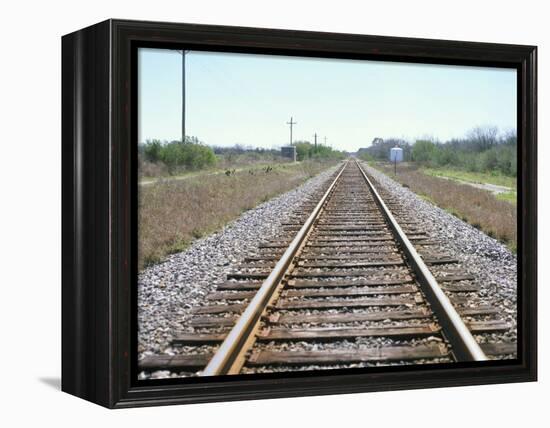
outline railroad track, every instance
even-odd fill
[[[421,221],[401,207],[399,201],[378,188],[356,161],[350,159],[340,168],[329,183],[301,206],[285,224],[279,237],[264,243],[245,259],[207,299],[211,304],[196,308],[189,325],[193,330],[175,334],[171,345],[182,347],[181,354],[145,357],[138,364],[142,371],[167,370],[183,375],[214,375],[396,364],[421,364],[462,361],[479,361],[515,354],[514,343],[483,343],[483,335],[508,331],[511,327],[500,318],[498,308],[478,300],[475,279],[458,261],[444,252],[444,246],[423,230]]]

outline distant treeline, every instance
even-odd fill
[[[390,149],[394,147],[399,147],[403,149],[403,161],[411,161],[411,145],[406,141],[401,139],[391,138],[387,139],[375,138],[370,146],[366,148],[362,148],[358,150],[358,156],[365,160],[389,160]]]
[[[298,141],[293,143],[296,148],[296,152],[297,160],[300,161],[311,159],[328,159],[335,160],[344,158],[346,156],[343,152],[335,150],[331,147],[327,145],[319,144],[315,145],[307,141]]]
[[[277,162],[281,161],[281,154],[279,149],[271,149],[256,147],[246,146],[239,144],[235,144],[234,146],[226,147],[214,146],[213,149],[218,159],[221,168],[228,168],[234,166],[243,166],[249,164],[262,163]]]
[[[470,131],[464,138],[451,140],[443,143],[430,139],[420,139],[411,145],[404,140],[392,139],[383,140],[375,139],[370,147],[359,150],[358,155],[364,159],[387,160],[391,148],[397,146],[403,149],[404,160],[415,162],[431,167],[452,167],[474,172],[483,172],[494,171],[510,176],[517,176],[517,138],[515,132],[510,132],[500,136],[497,127],[477,127]]]
[[[188,136],[184,141],[161,141],[156,139],[148,140],[138,146],[140,165],[140,175],[145,176],[158,176],[178,174],[187,171],[199,170],[213,167],[222,168],[230,168],[256,164],[267,164],[275,162],[288,162],[288,158],[282,158],[280,148],[265,148],[245,146],[238,144],[229,147],[213,146],[208,146],[195,137]],[[297,157],[299,161],[308,160],[339,159],[344,157],[344,153],[334,150],[330,147],[320,144],[316,146],[306,141],[300,141],[296,144]]]
[[[236,155],[245,154],[256,153],[260,155],[267,154],[276,155],[280,155],[280,149],[270,148],[272,149],[258,147],[246,146],[240,144],[236,144],[228,147],[216,146],[211,147],[216,155],[225,155],[223,156],[232,155]]]

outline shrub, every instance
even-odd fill
[[[185,141],[174,141],[167,143],[162,143],[158,140],[147,141],[141,149],[141,151],[146,161],[153,162],[161,162],[167,166],[173,172],[180,169],[187,169],[194,170],[201,169],[212,166],[216,163],[216,157],[212,149],[203,144],[193,137],[187,137]]]
[[[143,148],[143,153],[146,160],[150,162],[158,162],[160,159],[160,155],[162,148],[162,143],[158,140],[154,140],[150,141],[147,141]]]
[[[425,163],[432,160],[433,155],[436,148],[435,144],[431,141],[419,140],[413,145],[411,155],[413,161],[419,162],[423,162]]]

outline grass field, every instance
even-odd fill
[[[295,168],[297,164],[289,163],[259,162],[254,164],[242,165],[232,165],[228,168],[221,168],[217,167],[205,169],[197,171],[190,171],[183,173],[171,175],[167,173],[158,176],[150,175],[142,175],[140,178],[140,184],[150,184],[162,180],[183,180],[195,177],[203,177],[207,175],[225,174],[228,170],[232,173],[245,171],[260,172],[268,167],[283,168],[281,169],[291,168]]]
[[[498,196],[486,191],[468,185],[427,174],[413,166],[401,165],[395,177],[393,173],[393,167],[386,163],[376,163],[377,168],[416,193],[424,199],[429,201],[504,243],[514,252],[517,246],[517,219],[516,206],[510,200],[515,198],[515,192],[504,193]]]
[[[506,192],[495,195],[496,199],[502,200],[514,205],[517,205],[517,193],[513,191],[511,192]]]
[[[336,163],[303,162],[292,164],[275,164],[272,169],[249,169],[237,170],[229,175],[223,174],[211,174],[211,170],[200,174],[195,173],[184,180],[172,180],[140,186],[139,191],[138,261],[140,270],[149,265],[160,261],[167,254],[182,251],[194,240],[218,230],[244,212],[282,193],[292,189]]]
[[[517,178],[507,176],[497,173],[489,173],[473,172],[444,168],[422,168],[421,172],[432,176],[449,178],[474,183],[487,183],[507,187],[511,189],[517,189]]]

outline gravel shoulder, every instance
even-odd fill
[[[517,332],[517,257],[503,244],[444,210],[423,199],[383,173],[365,164],[362,166],[389,192],[397,196],[406,208],[410,209],[421,221],[426,230],[434,237],[444,242],[443,248],[453,256],[461,261],[461,265],[477,278],[477,282],[481,289],[478,296],[500,309],[500,314],[512,327],[509,333],[502,335],[495,335],[491,338],[479,337],[479,341],[515,341]]]
[[[173,334],[184,330],[192,308],[205,304],[207,295],[225,280],[225,276],[245,255],[258,246],[260,242],[275,237],[280,230],[280,223],[284,222],[305,197],[313,193],[330,177],[337,167],[332,167],[309,180],[300,186],[246,212],[236,220],[226,225],[222,230],[194,242],[186,251],[169,256],[165,261],[145,269],[138,275],[138,359],[153,354],[173,354],[177,352],[169,346]]]

